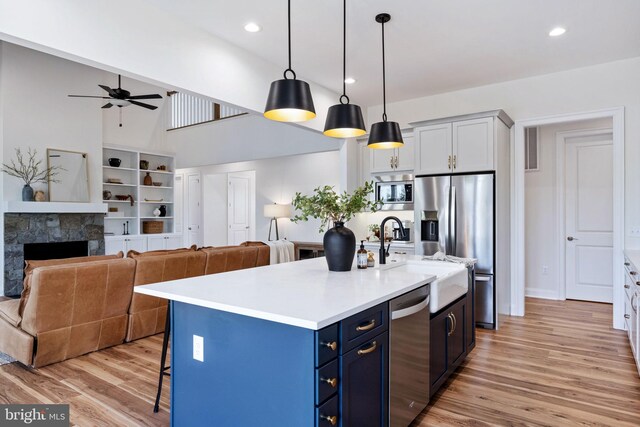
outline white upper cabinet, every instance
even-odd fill
[[[494,148],[496,140],[494,136],[494,117],[485,117],[481,118],[449,122],[423,126],[415,128],[414,133],[416,137],[416,160],[415,175],[488,171],[495,170],[494,161]]]
[[[370,173],[374,174],[379,173],[412,172],[414,168],[414,158],[415,154],[414,139],[413,133],[402,133],[404,144],[402,147],[394,149],[368,149],[370,152]]]
[[[494,170],[494,145],[493,118],[483,118],[479,119],[456,122],[452,124],[453,131],[452,166],[453,172],[469,172]]]
[[[452,150],[452,123],[445,123],[416,128],[414,132],[417,141],[415,145],[415,156],[416,160],[415,171],[416,174],[434,174],[451,172]]]

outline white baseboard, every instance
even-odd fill
[[[556,300],[562,300],[559,296],[557,291],[544,289],[534,288],[525,288],[525,296],[528,297],[539,298],[543,299]]]

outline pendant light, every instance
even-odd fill
[[[291,0],[288,0],[288,68],[283,72],[284,79],[272,81],[265,109],[264,116],[269,119],[277,121],[288,122],[300,122],[310,120],[316,116],[310,89],[308,83],[296,79],[296,74],[291,67]],[[288,78],[287,73],[291,73],[292,79]]]
[[[372,125],[367,146],[373,149],[390,149],[400,147],[404,145],[399,125],[397,122],[387,121],[386,106],[386,85],[385,62],[385,47],[384,24],[390,21],[391,17],[386,13],[380,13],[375,18],[376,22],[380,23],[382,27],[382,54],[383,76],[383,109],[382,122],[377,122]]]
[[[361,109],[358,105],[350,104],[349,98],[346,94],[346,0],[343,0],[343,92],[339,99],[340,103],[332,106],[329,109],[325,124],[324,135],[337,138],[348,138],[357,137],[365,134],[366,132],[364,121]]]

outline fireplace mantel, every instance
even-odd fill
[[[103,203],[86,203],[64,202],[34,202],[12,201],[4,201],[4,213],[107,213],[107,204]]]

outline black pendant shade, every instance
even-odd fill
[[[290,122],[300,122],[312,119],[316,116],[315,110],[309,84],[301,80],[294,79],[277,80],[272,82],[266,104],[264,115],[266,118],[277,121]]]
[[[365,124],[360,106],[352,104],[336,104],[329,108],[325,124],[324,133],[326,136],[340,138],[349,138],[361,136],[366,133]]]
[[[361,108],[357,105],[350,104],[349,98],[346,94],[346,0],[343,0],[343,80],[342,84],[343,88],[343,92],[339,100],[339,104],[334,105],[329,108],[325,124],[324,135],[337,138],[351,138],[361,136],[365,134],[366,130]]]
[[[391,17],[386,13],[380,13],[375,18],[376,22],[381,24],[382,32],[382,54],[383,76],[383,110],[382,121],[372,125],[367,146],[368,148],[377,149],[391,149],[403,146],[404,144],[400,128],[398,122],[387,121],[386,106],[386,81],[384,24],[390,21]]]
[[[368,148],[377,149],[388,149],[397,148],[403,146],[404,144],[399,124],[396,122],[388,121],[376,122],[371,126],[371,130],[367,146]]]
[[[287,0],[288,12],[288,67],[284,72],[284,79],[273,81],[271,84],[265,108],[264,117],[272,120],[284,122],[300,122],[312,119],[316,116],[315,110],[309,84],[303,81],[296,79],[296,75],[292,68],[291,53],[291,0]],[[291,73],[292,79],[287,78],[287,73]]]

